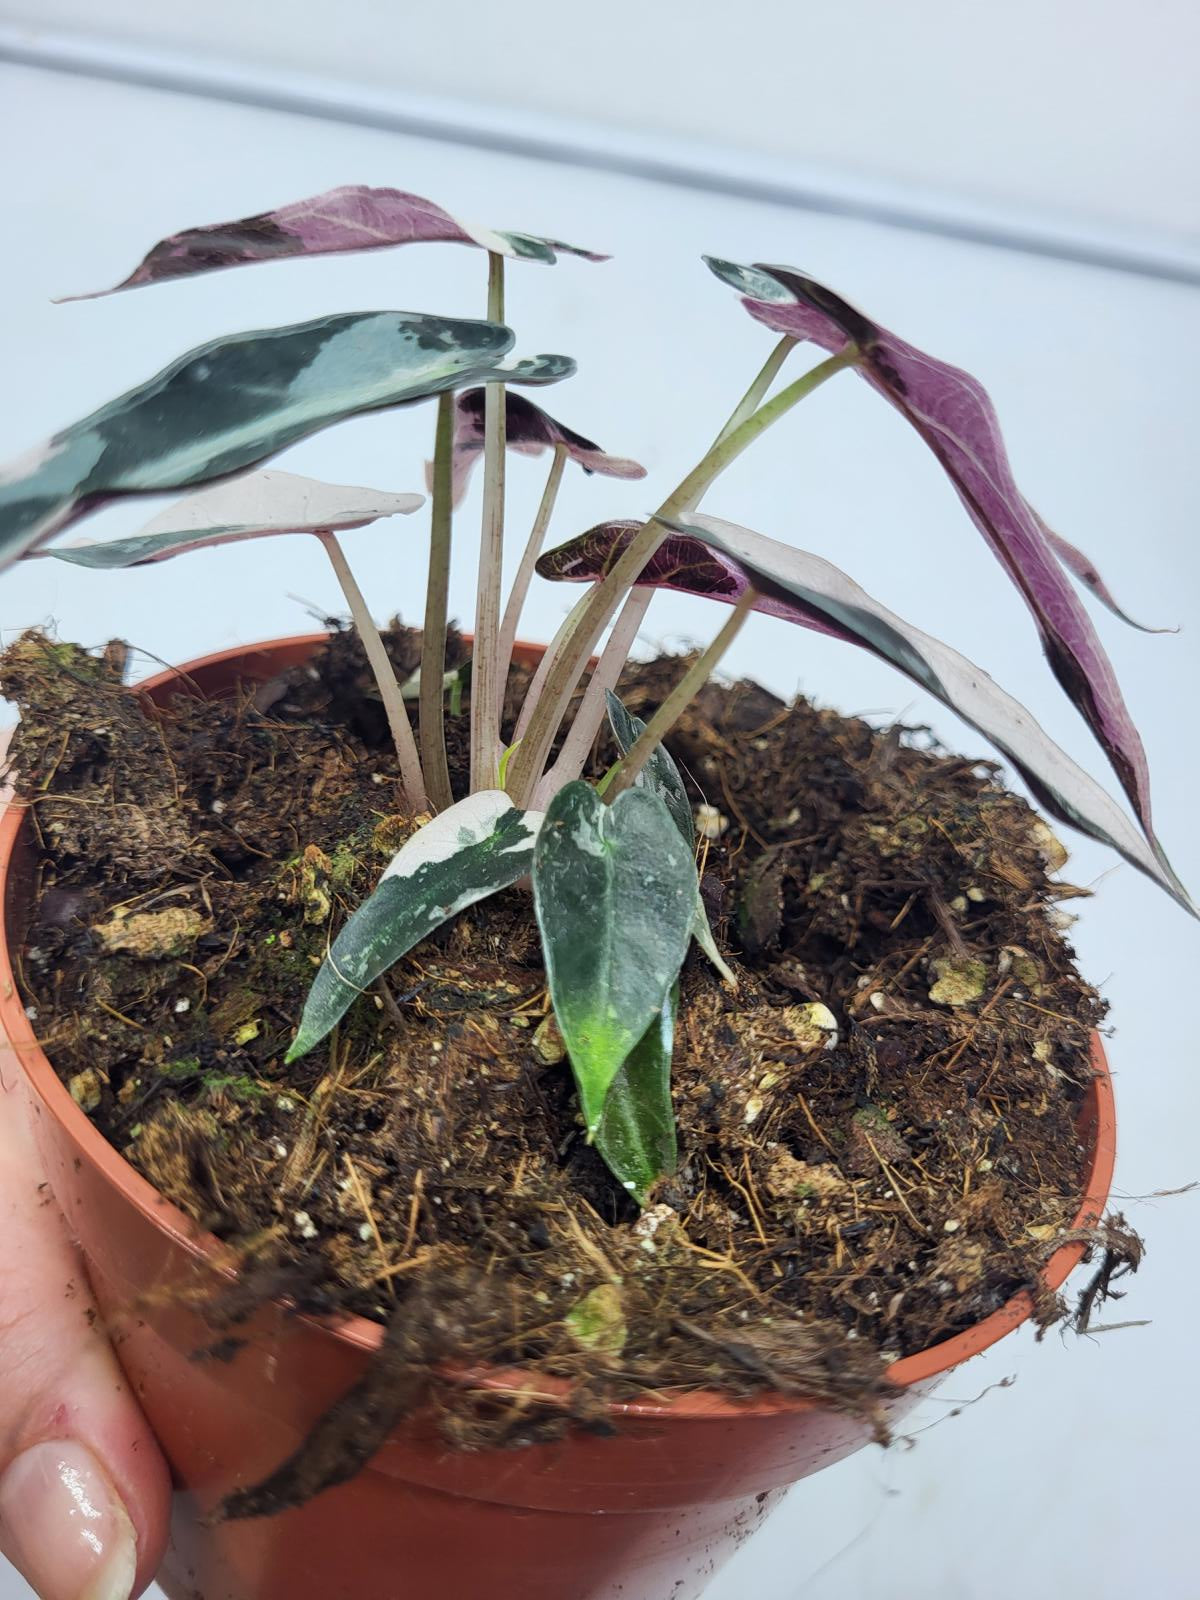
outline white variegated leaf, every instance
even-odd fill
[[[370,984],[437,927],[484,898],[517,882],[531,870],[535,842],[543,819],[540,813],[519,811],[508,796],[499,790],[474,793],[436,816],[405,843],[386,868],[376,889],[356,911],[336,939],[309,992],[298,1031],[286,1058],[290,1062],[307,1053],[323,1039]]]
[[[109,500],[132,494],[163,492],[230,477],[307,436],[358,413],[410,403],[475,382],[548,383],[570,375],[575,364],[567,357],[545,356],[526,361],[505,360],[515,335],[502,324],[389,311],[332,315],[301,324],[224,337],[194,349],[148,381],[55,435],[48,443],[0,472],[0,568]]]
[[[160,562],[186,551],[273,535],[358,528],[376,520],[415,511],[424,503],[424,496],[325,483],[278,470],[264,470],[221,483],[170,505],[134,535],[108,541],[29,551],[27,558],[51,557],[93,569],[117,569]]]

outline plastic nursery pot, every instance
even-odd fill
[[[359,1376],[382,1331],[366,1320],[321,1321],[269,1305],[239,1334],[246,1340],[230,1359],[195,1359],[214,1339],[179,1290],[211,1277],[217,1244],[163,1198],[109,1145],[71,1098],[37,1043],[13,979],[30,899],[33,853],[21,806],[10,806],[0,822],[0,883],[6,915],[0,946],[0,1022],[29,1084],[37,1137],[55,1194],[84,1250],[97,1300],[115,1336],[119,1357],[172,1466],[175,1485],[171,1543],[159,1580],[172,1600],[569,1600],[691,1600],[797,1480],[858,1450],[871,1436],[859,1421],[802,1399],[768,1394],[740,1404],[714,1393],[693,1393],[613,1406],[614,1436],[583,1434],[510,1452],[454,1453],[440,1442],[427,1416],[403,1424],[356,1479],[272,1518],[212,1525],[205,1518],[232,1489],[260,1481],[301,1443],[313,1423]],[[150,681],[136,691],[160,702],[177,693],[223,694],[239,680],[261,681],[308,659],[325,637],[318,634],[220,653]],[[972,1330],[893,1364],[889,1417],[898,1419],[952,1369],[1015,1329],[1032,1310],[1028,1296],[1019,1295]],[[1082,1108],[1080,1133],[1089,1168],[1077,1227],[1096,1223],[1107,1201],[1114,1161],[1115,1127],[1110,1077],[1098,1039],[1092,1044],[1096,1077]],[[555,1381],[520,1371],[473,1373],[472,1385],[550,1395]],[[1083,1246],[1074,1243],[1053,1253],[1043,1275],[1057,1289],[1080,1259]],[[537,661],[540,647],[518,646],[519,660]]]

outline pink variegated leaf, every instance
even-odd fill
[[[734,606],[753,584],[745,571],[717,550],[709,548],[691,533],[669,532],[638,575],[637,586],[664,588],[717,599]],[[597,582],[615,565],[644,524],[638,520],[607,520],[542,555],[535,566],[539,575],[552,581]],[[780,600],[770,593],[760,592],[752,608],[761,613],[803,623],[811,629],[850,642],[858,642],[857,637],[815,610],[799,617],[796,599]]]
[[[740,292],[751,315],[772,329],[836,352],[852,341],[858,350],[857,371],[903,415],[938,458],[970,515],[1025,600],[1036,621],[1047,658],[1061,686],[1088,723],[1112,765],[1156,854],[1160,850],[1152,826],[1148,768],[1141,739],[1126,707],[1110,661],[1039,520],[1016,486],[992,403],[982,385],[968,373],[933,358],[883,328],[822,285],[792,268],[761,265],[749,267],[706,257],[712,272]]]
[[[519,233],[496,231],[465,223],[425,198],[390,188],[349,185],[269,211],[229,222],[187,229],[158,241],[129,276],[110,289],[63,297],[67,300],[89,299],[140,286],[244,264],[302,256],[371,250],[419,242],[453,242],[475,246],[504,256],[553,264],[560,252],[599,262],[608,257],[551,239]]]
[[[600,446],[561,423],[523,396],[506,390],[506,442],[509,449],[527,456],[537,456],[560,445],[570,459],[587,472],[628,480],[645,478],[647,470],[635,461],[606,454]],[[453,502],[456,506],[465,494],[471,471],[484,450],[485,388],[479,387],[461,391],[455,398],[453,461]],[[432,490],[432,463],[426,463],[426,487]]]
[[[638,585],[674,589],[734,604],[750,589],[756,592],[753,609],[858,645],[890,663],[985,736],[1020,772],[1037,799],[1056,817],[1114,849],[1195,915],[1191,900],[1161,854],[1153,850],[1114,799],[1043,731],[1029,712],[967,658],[888,611],[838,568],[817,556],[713,517],[693,515],[668,521],[671,531],[638,577]],[[603,577],[628,546],[640,525],[626,521],[601,524],[541,557],[537,570],[546,578],[591,582]]]

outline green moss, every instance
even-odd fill
[[[162,1065],[158,1070],[162,1076],[180,1085],[198,1083],[203,1094],[207,1097],[225,1093],[237,1099],[249,1102],[263,1099],[270,1090],[245,1074],[232,1073],[218,1069],[204,1069],[196,1057],[184,1057]]]
[[[853,1119],[854,1123],[870,1131],[889,1131],[891,1125],[884,1109],[876,1105],[868,1105],[855,1112]]]

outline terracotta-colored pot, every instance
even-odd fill
[[[172,1466],[176,1486],[171,1543],[159,1580],[172,1600],[654,1600],[690,1600],[780,1500],[788,1485],[860,1448],[870,1436],[862,1423],[798,1398],[766,1394],[744,1404],[707,1392],[614,1406],[615,1437],[584,1434],[511,1452],[453,1453],[439,1442],[427,1417],[404,1424],[356,1479],[278,1517],[210,1526],[204,1517],[235,1487],[257,1482],[297,1447],[318,1417],[357,1379],[381,1328],[360,1318],[328,1323],[270,1306],[245,1330],[249,1341],[229,1362],[193,1359],[213,1336],[176,1295],[153,1293],[188,1281],[218,1247],[128,1165],[74,1103],[35,1040],[12,977],[12,956],[22,941],[33,854],[20,806],[11,806],[0,821],[0,884],[7,924],[0,942],[0,1021],[31,1086],[37,1136],[54,1192],[85,1252],[97,1301],[116,1330],[119,1357]],[[159,702],[178,692],[226,693],[238,679],[263,680],[310,657],[324,634],[221,653],[150,681],[138,690]],[[898,1392],[886,1409],[898,1419],[946,1373],[1017,1327],[1031,1312],[1028,1296],[1019,1295],[976,1327],[890,1368]],[[1083,1107],[1081,1134],[1091,1155],[1079,1227],[1098,1221],[1107,1199],[1114,1164],[1115,1122],[1110,1079],[1098,1039],[1092,1047],[1096,1078]],[[549,1394],[555,1383],[526,1372],[490,1372],[474,1381]],[[1083,1253],[1075,1243],[1055,1251],[1043,1274],[1052,1289],[1061,1285]]]

